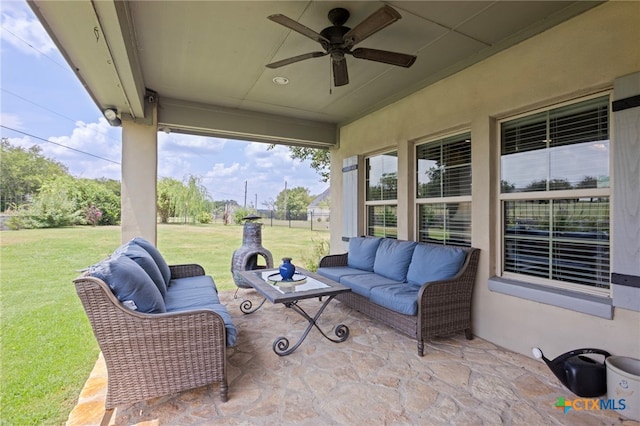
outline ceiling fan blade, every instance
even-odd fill
[[[325,56],[329,53],[323,52],[316,51],[318,52],[312,52],[292,57],[282,60],[270,63],[265,66],[268,68],[277,68],[307,59]]]
[[[387,5],[385,5],[372,14],[345,34],[344,39],[348,46],[353,46],[359,43],[375,33],[386,27],[401,18],[401,15],[394,9]]]
[[[286,16],[281,14],[268,15],[268,19],[280,24],[309,38],[321,44],[325,43],[329,43],[329,40],[323,36],[309,28]]]
[[[365,48],[359,48],[352,51],[351,54],[356,58],[369,60],[408,68],[411,67],[417,58],[416,56],[395,52]]]
[[[347,67],[347,63],[346,58],[342,57],[343,58],[336,59],[332,58],[332,62],[334,78],[334,85],[336,87],[345,85],[349,83],[349,79]]]

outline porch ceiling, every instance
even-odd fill
[[[337,143],[339,126],[372,112],[599,4],[594,1],[387,1],[135,1],[95,0],[61,1],[29,0],[30,5],[101,110],[115,107],[123,118],[152,122],[148,106],[150,92],[158,103],[158,126],[179,132],[329,148]],[[348,57],[350,84],[332,88],[329,57],[311,59],[276,69],[264,67],[270,62],[322,49],[317,43],[267,19],[270,14],[283,14],[318,32],[329,25],[327,14],[331,8],[344,7],[352,13],[347,25],[353,27],[386,3],[402,14],[402,19],[370,37],[358,46],[395,51],[417,55],[417,62],[409,69]],[[278,75],[289,79],[289,85],[279,86],[271,81]]]

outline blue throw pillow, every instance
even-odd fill
[[[411,284],[420,286],[427,282],[449,279],[456,275],[462,266],[466,257],[466,252],[460,248],[448,246],[437,246],[422,244],[418,244],[414,250],[412,260],[407,273],[407,281]]]
[[[349,267],[371,272],[373,271],[374,263],[377,249],[382,239],[375,237],[352,237],[349,241],[349,250],[347,258],[347,263]]]
[[[148,241],[141,237],[137,237],[130,241],[145,249],[149,253],[156,263],[164,279],[165,285],[169,285],[168,284],[171,278],[171,274],[170,269],[167,263],[156,247]]]
[[[114,256],[121,254],[127,256],[141,266],[142,268],[149,276],[155,284],[160,292],[163,298],[165,298],[167,293],[167,287],[162,274],[156,263],[149,253],[145,249],[131,241],[119,247],[114,253]]]
[[[123,255],[116,255],[102,262],[92,266],[89,271],[89,275],[104,280],[115,295],[124,305],[133,310],[148,313],[161,313],[166,312],[164,300],[158,289],[154,283],[144,270],[135,262],[129,258]]]
[[[392,239],[384,239],[379,246],[375,257],[374,272],[379,275],[401,282],[405,281],[407,277],[407,273],[412,257],[414,249],[417,243],[412,241],[400,241]]]

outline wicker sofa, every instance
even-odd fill
[[[356,237],[350,239],[348,253],[325,256],[320,261],[317,273],[351,288],[351,292],[338,295],[337,299],[355,309],[416,339],[419,356],[424,356],[424,341],[436,336],[442,336],[464,331],[467,339],[472,339],[471,326],[471,304],[480,250],[475,248],[443,246],[438,244],[420,243],[383,238]]]
[[[155,246],[138,237],[120,247],[108,258],[90,267],[74,281],[77,293],[82,303],[106,362],[108,377],[106,411],[118,406],[215,383],[220,383],[220,397],[223,402],[228,400],[228,387],[226,361],[226,347],[235,345],[237,332],[228,312],[219,300],[214,280],[205,273],[202,267],[194,264],[168,266]]]

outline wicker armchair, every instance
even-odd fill
[[[198,310],[157,314],[147,314],[129,310],[120,303],[103,280],[87,276],[81,276],[74,281],[78,295],[83,305],[105,360],[108,374],[108,385],[105,409],[111,410],[118,406],[203,386],[212,383],[220,383],[220,395],[223,402],[228,401],[228,389],[226,363],[225,325],[221,317],[211,310]],[[172,279],[204,274],[202,268],[197,265],[170,266]]]
[[[473,336],[471,330],[471,306],[473,289],[475,282],[480,250],[475,248],[463,248],[467,254],[461,269],[453,278],[439,281],[429,282],[422,285],[418,294],[418,315],[407,315],[399,313],[373,303],[367,298],[353,292],[339,294],[336,299],[354,309],[398,330],[412,338],[417,340],[417,349],[420,356],[424,356],[424,341],[433,337],[453,334],[464,330],[467,339],[471,340]],[[326,267],[347,266],[348,253],[326,256],[321,259],[319,267]]]

